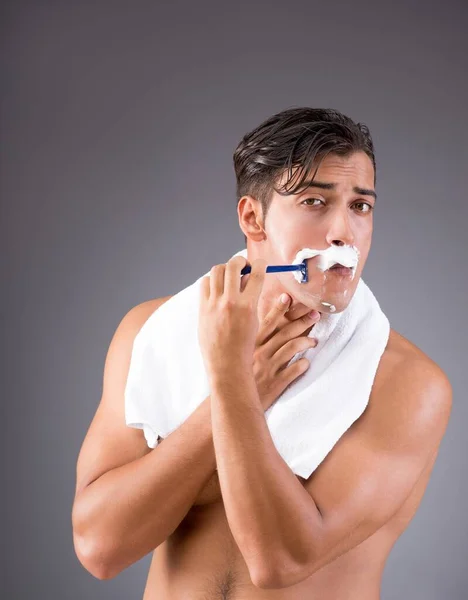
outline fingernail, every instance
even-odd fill
[[[280,297],[280,299],[281,303],[286,304],[289,302],[289,296],[287,294],[283,293]]]
[[[308,315],[309,317],[313,319],[317,317],[318,315],[319,317],[319,315],[318,311],[314,310],[312,310]]]

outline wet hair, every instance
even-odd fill
[[[357,151],[364,151],[371,159],[374,169],[374,186],[376,179],[376,167],[373,142],[368,127],[362,123],[357,123],[337,110],[305,107],[297,107],[284,110],[268,118],[252,131],[244,135],[233,155],[236,184],[237,203],[243,195],[250,195],[260,202],[265,220],[274,190],[281,195],[298,194],[305,187],[304,182],[310,173],[313,165],[316,165],[315,174],[324,158],[329,154],[335,154],[343,157],[348,156]],[[286,169],[289,176],[279,190],[275,184]]]

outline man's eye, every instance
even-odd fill
[[[324,202],[320,199],[316,198],[306,198],[300,203],[302,204],[308,201],[315,201]],[[308,204],[308,206],[313,206],[310,204]]]
[[[359,209],[359,212],[366,213],[368,213],[375,209],[374,208],[370,203],[366,202],[357,202],[353,204],[356,205],[354,206],[359,205],[366,206],[368,210]],[[305,205],[310,206],[314,206],[313,204],[309,204],[310,201],[312,203],[316,201],[324,203],[323,200],[316,198],[305,198],[301,203],[301,204],[308,203]]]
[[[371,212],[374,208],[372,205],[366,202],[358,202],[354,204],[357,205],[363,205],[368,207],[368,209],[366,210],[360,210],[359,212],[367,213]]]

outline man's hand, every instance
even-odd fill
[[[281,324],[292,300],[287,296],[287,303],[277,302],[263,320],[259,328],[257,314],[258,299],[262,288],[267,264],[261,259],[254,261],[250,275],[245,275],[241,283],[240,272],[247,262],[244,257],[234,257],[225,265],[216,265],[202,283],[199,319],[199,339],[206,367],[209,375],[224,369],[228,371],[235,365],[240,365],[253,372],[262,406],[265,412],[291,383],[307,370],[310,362],[304,357],[290,365],[286,366],[295,354],[316,346],[317,340],[303,335],[304,331],[312,327],[320,318],[320,314],[305,307],[297,310],[294,319]],[[239,300],[252,283],[252,278],[245,284],[245,280],[253,276],[254,288],[249,298]],[[238,284],[229,287],[233,281]],[[237,293],[229,293],[232,288]]]
[[[287,322],[281,326],[280,324],[290,305],[290,297],[286,294],[281,295],[287,297],[286,303],[281,302],[280,297],[265,317],[258,332],[254,354],[254,375],[261,403],[265,411],[269,408],[291,383],[307,370],[310,363],[304,356],[290,365],[286,366],[295,354],[316,346],[317,340],[302,334],[320,320],[320,312],[312,311],[307,307],[303,307],[295,316],[294,320]]]
[[[228,263],[213,266],[208,277],[204,277],[201,284],[198,333],[200,346],[206,369],[209,377],[229,372],[234,367],[252,372],[253,364],[253,356],[259,324],[257,313],[258,301],[265,277],[267,264],[262,258],[253,261],[247,283],[241,291],[241,271],[248,261],[240,255],[230,259]]]

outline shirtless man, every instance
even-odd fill
[[[392,329],[379,364],[366,411],[349,428],[307,480],[295,475],[275,450],[263,413],[308,366],[306,358],[285,367],[295,354],[315,344],[309,334],[321,315],[307,316],[313,306],[307,293],[289,274],[264,274],[265,264],[286,264],[300,248],[350,244],[360,249],[360,259],[354,279],[328,278],[326,301],[337,302],[337,312],[344,310],[352,297],[370,250],[375,202],[375,166],[372,143],[367,129],[334,111],[292,108],[270,118],[242,140],[234,156],[238,187],[238,217],[246,242],[252,273],[242,278],[244,288],[235,293],[232,283],[246,263],[242,256],[213,267],[201,290],[200,342],[212,392],[182,424],[153,449],[147,447],[142,431],[125,426],[124,392],[134,337],[148,318],[169,297],[157,298],[134,307],[123,317],[112,339],[105,363],[102,398],[79,453],[72,519],[75,550],[82,565],[99,580],[111,578],[154,550],[143,600],[227,599],[238,600],[379,600],[382,573],[391,548],[412,519],[424,494],[450,415],[452,396],[451,384],[442,369],[412,343]],[[293,172],[308,176],[286,192],[283,186]],[[290,305],[279,302],[283,291],[288,295]],[[251,295],[249,309],[243,292]]]

